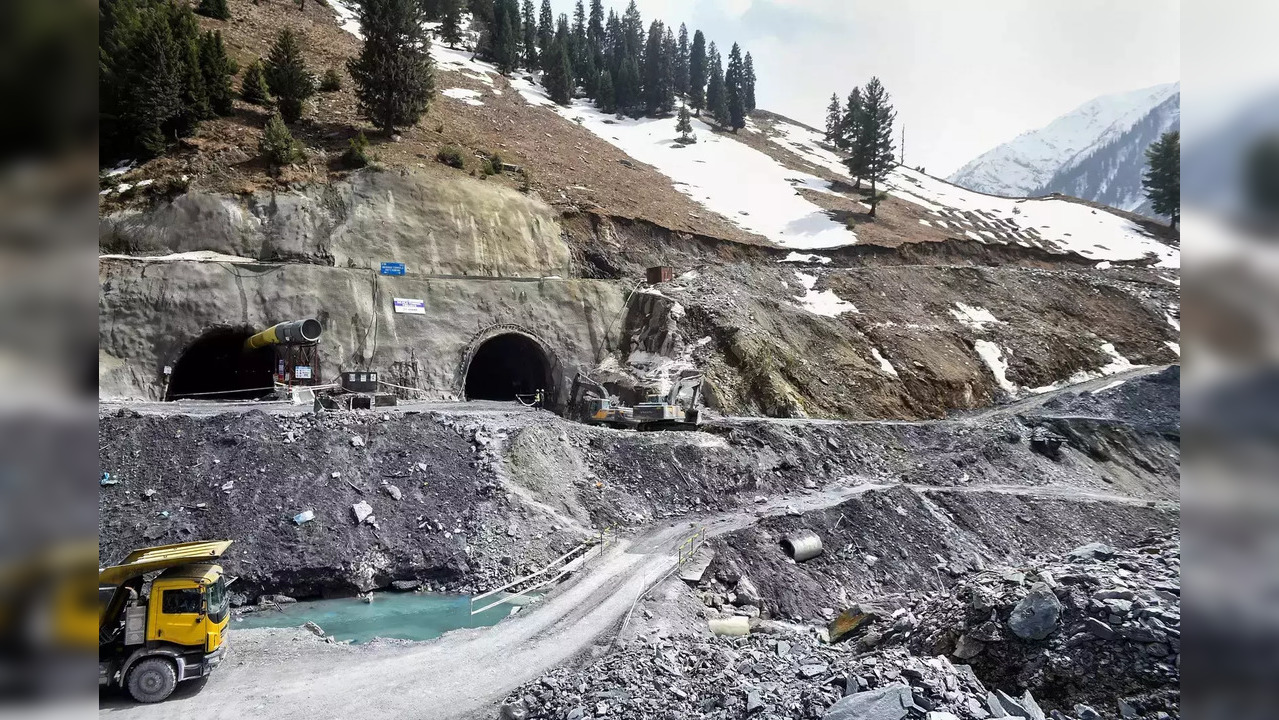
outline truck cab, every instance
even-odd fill
[[[179,682],[204,677],[220,664],[226,651],[226,633],[229,620],[229,603],[223,567],[210,561],[223,553],[231,541],[212,541],[163,546],[133,551],[123,564],[100,570],[99,685],[124,687],[138,702],[160,702],[169,696]],[[144,576],[157,571],[147,588]]]

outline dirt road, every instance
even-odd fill
[[[776,497],[752,507],[649,529],[632,539],[622,539],[591,562],[581,574],[549,595],[543,602],[492,628],[452,632],[432,642],[351,647],[325,645],[288,631],[255,630],[232,635],[232,654],[205,684],[187,683],[169,701],[156,705],[135,705],[116,692],[101,694],[101,717],[225,719],[268,717],[282,720],[349,717],[372,718],[491,718],[507,691],[586,651],[615,628],[638,594],[676,565],[676,547],[700,526],[713,536],[747,527],[764,517],[782,514],[793,508],[802,512],[837,505],[851,498],[888,485],[835,486],[808,494]],[[1099,502],[1142,502],[1128,497],[1101,495],[1063,488],[987,486],[961,489],[916,488],[928,492],[994,492],[1040,496],[1068,495]]]

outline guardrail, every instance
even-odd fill
[[[672,568],[655,581],[642,588],[632,603],[618,631],[614,634],[609,646],[610,650],[628,626],[636,606],[646,595],[672,575],[700,549],[705,543],[707,536],[706,527],[702,526],[679,545],[677,549],[678,561],[676,566]]]
[[[612,527],[606,527],[561,556],[535,572],[515,579],[500,587],[472,597],[470,601],[470,614],[474,615],[524,596],[537,589],[556,583],[575,569],[572,564],[579,561],[583,563],[592,550],[601,550],[617,538]],[[558,570],[556,574],[545,578],[515,593],[511,593],[478,609],[474,608],[477,602],[506,591],[528,581],[547,575]]]
[[[679,546],[678,551],[678,565],[681,566],[687,561],[691,559],[696,552],[704,545],[706,538],[706,528],[703,526]]]

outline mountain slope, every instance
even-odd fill
[[[1058,175],[1066,172],[1123,136],[1170,100],[1179,96],[1179,83],[1170,83],[1134,91],[1095,98],[1040,129],[1028,132],[975,158],[949,177],[952,182],[977,191],[1006,196],[1026,196],[1048,185]],[[1087,199],[1093,199],[1087,194],[1081,194]]]
[[[1145,166],[1145,150],[1165,132],[1180,129],[1179,92],[1156,106],[1126,132],[1056,173],[1049,181],[1031,194],[1038,195],[1056,192],[1087,199],[1118,208],[1152,215],[1149,203],[1143,192],[1141,181]]]

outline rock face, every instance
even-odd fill
[[[1008,626],[1015,635],[1025,640],[1041,640],[1049,636],[1057,627],[1058,620],[1062,607],[1060,602],[1046,584],[1038,583],[1031,587],[1028,593],[1014,608],[1008,621]]]
[[[204,250],[267,261],[287,261],[356,268],[377,268],[382,261],[401,261],[413,275],[471,275],[513,277],[569,276],[570,253],[562,238],[555,212],[548,205],[514,190],[455,174],[446,182],[421,172],[373,170],[358,171],[342,181],[289,192],[260,191],[236,197],[188,193],[145,213],[134,211],[101,218],[99,244],[112,251],[151,255]]]

